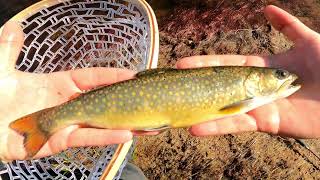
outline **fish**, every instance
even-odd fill
[[[29,157],[33,157],[41,148],[45,143],[55,132],[71,125],[79,124],[94,128],[111,129],[122,129],[136,131],[158,131],[165,130],[169,128],[184,128],[211,120],[242,114],[278,99],[288,97],[300,89],[301,85],[295,84],[296,79],[299,79],[297,75],[286,70],[277,68],[246,66],[217,66],[215,67],[208,67],[184,69],[166,68],[159,68],[146,70],[136,73],[134,78],[94,89],[88,92],[82,94],[76,98],[57,106],[41,110],[25,116],[12,122],[9,127],[24,136],[24,146]]]

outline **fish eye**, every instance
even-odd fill
[[[284,70],[276,70],[276,72],[275,73],[277,78],[280,79],[284,79],[288,77],[289,76],[289,72]]]

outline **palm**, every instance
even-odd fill
[[[14,65],[20,51],[23,41],[23,36],[22,31],[16,23],[8,23],[0,38],[0,55],[2,59],[0,61],[0,97],[1,101],[0,106],[0,159],[10,160],[17,159],[24,159],[26,154],[23,144],[24,138],[12,130],[8,128],[9,123],[20,117],[45,108],[54,106],[65,102],[71,97],[76,94],[100,85],[108,84],[127,79],[132,77],[134,73],[130,71],[117,69],[96,68],[92,69],[83,69],[75,71],[60,72],[56,73],[39,75],[17,71],[14,69]],[[94,145],[102,145],[126,142],[132,138],[132,133],[129,131],[118,131],[82,128],[76,126],[72,126],[58,132],[52,136],[36,157],[41,157],[57,153],[69,147],[87,146]]]
[[[269,57],[251,56],[237,56],[233,55],[217,56],[205,56],[189,57],[178,62],[177,66],[180,68],[186,68],[198,66],[223,65],[269,66],[284,68],[298,74],[300,78],[299,82],[302,82],[302,89],[288,98],[279,100],[270,104],[263,106],[245,114],[225,119],[217,120],[194,126],[190,130],[192,134],[201,136],[206,135],[233,133],[248,131],[259,131],[284,135],[289,136],[304,138],[320,137],[320,124],[317,118],[320,114],[319,110],[320,104],[320,72],[318,68],[320,65],[320,35],[306,27],[292,16],[281,10],[270,5],[266,10],[266,17],[270,20],[274,27],[282,32],[291,40],[295,43],[295,48],[285,53]]]
[[[296,44],[296,48],[284,55],[280,55],[279,57],[275,57],[275,61],[279,61],[278,64],[290,70],[297,72],[301,76],[302,89],[298,92],[292,96],[287,99],[288,103],[281,101],[277,102],[279,109],[280,115],[282,120],[280,124],[280,129],[283,134],[289,134],[292,136],[313,137],[313,135],[320,136],[320,133],[318,132],[319,126],[318,118],[320,114],[319,110],[320,104],[320,72],[317,67],[320,67],[320,40],[319,35],[310,39],[302,40]]]

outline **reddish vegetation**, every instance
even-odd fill
[[[173,10],[170,16],[162,18],[160,25],[160,30],[166,32],[175,36],[176,37],[190,37],[196,41],[202,40],[213,37],[218,31],[222,31],[227,32],[227,31],[240,29],[253,27],[257,28],[263,24],[265,24],[265,20],[263,16],[263,11],[264,3],[261,2],[261,0],[253,0],[249,1],[243,1],[233,2],[230,4],[223,1],[215,6],[217,7],[189,7],[179,6]]]

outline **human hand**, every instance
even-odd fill
[[[214,135],[220,135],[230,133],[236,133],[250,131],[257,131],[299,138],[320,138],[320,132],[320,66],[320,35],[307,27],[296,18],[284,11],[274,6],[269,6],[265,8],[265,14],[267,18],[275,28],[281,32],[294,42],[295,46],[294,48],[282,54],[266,57],[258,56],[214,55],[190,57],[180,60],[177,64],[177,68],[185,68],[209,66],[226,65],[257,66],[261,66],[280,67],[288,70],[298,75],[302,84],[302,88],[298,92],[287,98],[278,100],[274,102],[258,108],[245,114],[217,120],[211,121],[190,127],[191,134],[199,136]]]
[[[23,44],[23,34],[22,30],[17,23],[10,22],[6,24],[0,37],[0,101],[0,159],[6,161],[25,159],[26,155],[23,144],[24,138],[8,126],[10,122],[30,113],[66,102],[70,97],[83,91],[94,88],[101,85],[105,85],[132,78],[135,72],[119,69],[97,68],[84,69],[46,74],[39,74],[27,73],[15,70],[14,66]],[[81,128],[76,125],[62,130],[53,135],[40,151],[34,158],[38,158],[50,155],[55,154],[70,147],[91,146],[98,146],[112,144],[124,143],[132,138],[132,134],[130,131],[122,130],[93,129],[87,128]]]

